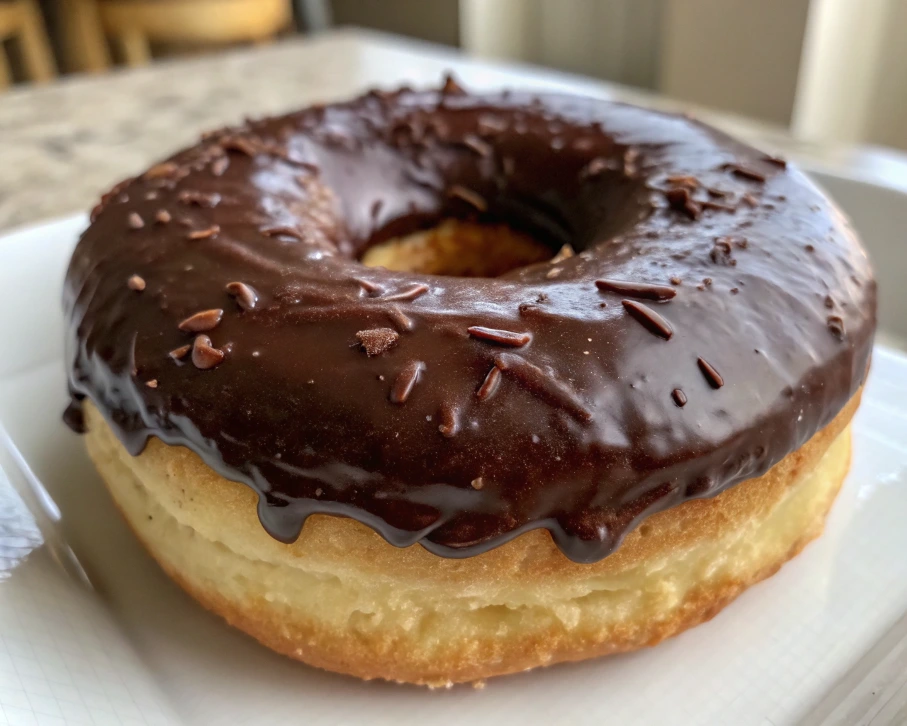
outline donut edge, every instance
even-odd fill
[[[188,449],[168,446],[153,438],[142,455],[131,458],[95,407],[87,402],[86,413],[89,429],[85,443],[117,506],[140,541],[168,575],[203,606],[273,650],[313,666],[366,679],[378,678],[436,687],[468,682],[562,662],[579,660],[651,646],[712,618],[751,585],[771,576],[818,535],[850,465],[850,420],[861,398],[858,391],[842,412],[824,429],[762,476],[742,483],[711,499],[695,500],[656,515],[631,534],[617,553],[594,565],[573,564],[558,551],[545,530],[533,531],[478,557],[461,560],[441,559],[417,546],[397,550],[358,522],[325,516],[311,518],[298,542],[282,546],[261,531],[254,513],[254,494],[243,486],[221,478]],[[364,568],[363,578],[377,574],[417,589],[436,585],[441,591],[471,583],[480,589],[495,580],[532,589],[542,581],[567,590],[582,586],[583,579],[624,576],[694,545],[729,534],[743,522],[767,520],[798,488],[818,478],[806,515],[769,556],[746,564],[731,577],[694,583],[672,607],[655,618],[642,613],[617,625],[565,628],[562,619],[552,618],[550,626],[504,638],[471,638],[468,633],[434,649],[419,641],[420,634],[366,632],[325,624],[312,611],[279,609],[252,588],[240,597],[225,595],[216,579],[202,578],[165,552],[168,547],[148,524],[169,514],[153,497],[167,487],[180,487],[194,503],[174,521],[187,537],[180,550],[192,551],[188,544],[194,538],[223,545],[222,557],[246,558],[278,550],[297,564],[317,554],[318,567]],[[243,540],[229,541],[229,528],[238,516],[258,527],[251,551],[235,552]],[[211,521],[192,523],[194,513],[205,509]],[[639,534],[648,524],[650,535]],[[227,543],[213,539],[225,534]],[[347,562],[336,560],[344,551]],[[192,480],[179,480],[189,472]]]

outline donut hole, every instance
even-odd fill
[[[396,271],[449,276],[494,278],[518,268],[546,261],[554,257],[554,250],[548,245],[503,223],[481,223],[453,218],[442,220],[437,226],[390,238],[367,248],[359,260],[367,267],[381,267]]]

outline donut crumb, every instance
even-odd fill
[[[399,334],[394,330],[390,328],[377,328],[358,331],[355,335],[361,346],[368,356],[370,357],[382,354],[395,346],[399,339]]]

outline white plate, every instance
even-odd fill
[[[59,420],[65,402],[60,287],[65,264],[84,219],[77,216],[0,238],[0,419],[61,510],[64,534],[96,585],[95,593],[82,588],[55,566],[20,507],[0,480],[0,571],[5,551],[8,571],[0,574],[0,723],[273,724],[498,724],[511,718],[526,724],[728,724],[778,726],[839,712],[849,673],[864,672],[889,651],[885,639],[907,610],[907,357],[878,346],[864,402],[856,420],[854,467],[833,511],[825,535],[770,580],[751,589],[713,621],[647,651],[493,680],[483,691],[463,686],[442,692],[356,680],[321,672],[276,656],[203,611],[164,576],[141,549],[114,510],[78,440]],[[889,333],[907,337],[907,323],[898,283],[906,263],[899,235],[907,226],[905,195],[853,180],[824,176],[820,179],[850,211],[874,253],[883,287],[882,320]],[[17,568],[11,562],[37,545],[37,549]]]

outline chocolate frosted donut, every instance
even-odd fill
[[[209,497],[209,507],[256,507],[264,533],[251,532],[262,551],[306,553],[307,519],[328,538],[356,537],[382,562],[446,568],[499,562],[523,546],[523,572],[534,572],[533,557],[580,579],[611,569],[625,548],[608,557],[646,519],[650,532],[697,511],[694,521],[721,520],[722,502],[748,497],[751,522],[786,500],[775,475],[784,468],[790,489],[838,448],[839,463],[809,516],[777,555],[722,584],[712,605],[676,615],[676,626],[620,638],[598,626],[577,639],[545,632],[552,650],[463,664],[450,654],[368,667],[369,654],[335,658],[339,641],[306,647],[270,638],[238,597],[211,594],[156,547],[154,533],[140,531],[137,503],[116,499],[158,560],[204,602],[278,650],[338,671],[424,682],[460,680],[651,642],[707,617],[746,585],[773,570],[815,534],[846,468],[846,427],[867,370],[875,324],[875,286],[867,259],[847,222],[824,195],[791,166],[689,118],[593,99],[516,93],[471,96],[449,82],[440,92],[373,92],[348,103],[317,107],[219,132],[105,194],[72,258],[65,290],[73,422],[89,398],[90,449],[112,490],[140,461],[154,462],[132,482],[148,496],[154,480],[178,478],[185,497],[169,511],[178,522],[190,496]],[[447,219],[486,229],[499,224],[528,241],[527,263],[491,278],[421,273],[365,266],[389,241],[429,233]],[[692,534],[666,534],[662,553],[675,550]],[[405,636],[381,633],[380,641],[406,652]],[[136,459],[118,458],[109,428]],[[693,600],[709,589],[702,580],[690,589]],[[478,243],[493,256],[494,238]]]

